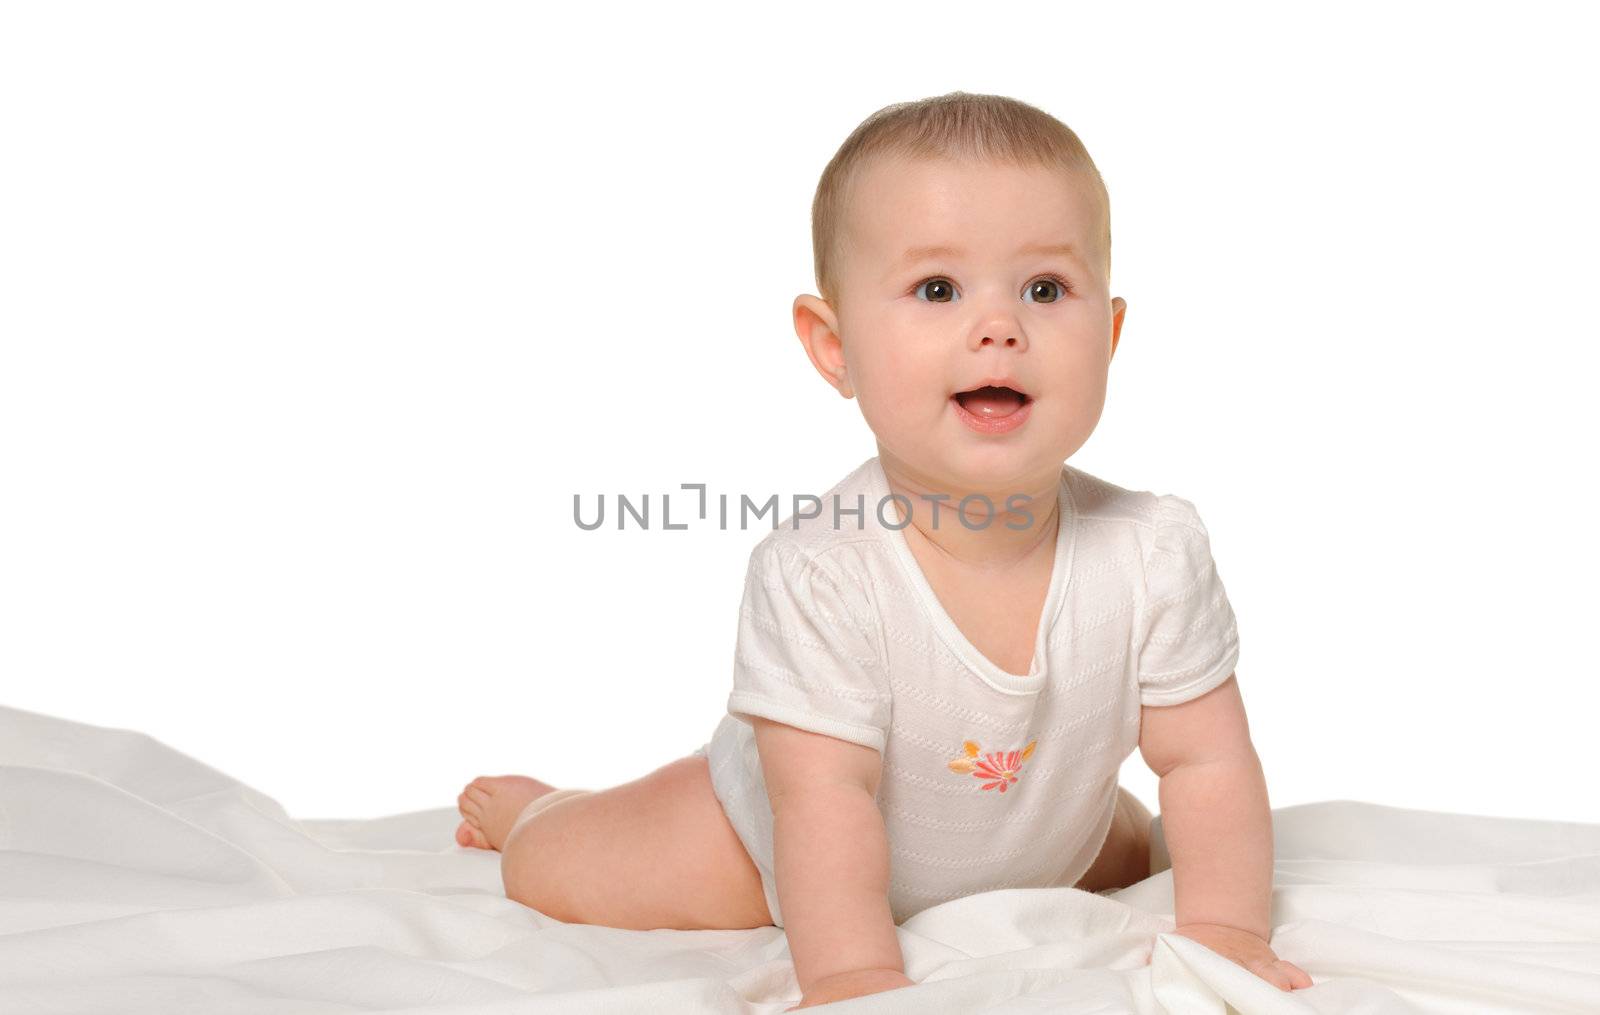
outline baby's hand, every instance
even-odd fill
[[[805,992],[799,1005],[784,1010],[786,1012],[880,992],[911,985],[916,983],[899,970],[873,968],[837,973],[818,980]]]
[[[1297,966],[1285,960],[1278,959],[1267,942],[1253,933],[1220,924],[1192,923],[1176,927],[1176,932],[1200,943],[1214,952],[1231,960],[1281,989],[1288,990],[1313,986],[1311,978]]]

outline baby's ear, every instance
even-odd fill
[[[1113,297],[1112,302],[1113,317],[1112,321],[1111,354],[1113,357],[1119,341],[1127,306],[1126,301],[1120,297]]]
[[[848,377],[842,342],[838,334],[837,315],[825,300],[803,293],[795,299],[792,310],[795,330],[810,360],[821,376],[845,398],[853,398],[853,388]]]

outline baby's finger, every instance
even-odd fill
[[[1278,960],[1276,965],[1285,975],[1287,979],[1287,985],[1289,989],[1301,989],[1311,987],[1314,983],[1308,974],[1292,963],[1285,960]]]
[[[1287,973],[1280,969],[1276,963],[1264,963],[1249,967],[1256,976],[1278,988],[1286,991],[1291,989]]]

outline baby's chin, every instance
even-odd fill
[[[1049,482],[1050,476],[1059,469],[1066,456],[1057,454],[1057,449],[1040,442],[999,442],[935,428],[923,433],[888,435],[891,443],[879,439],[880,453],[891,455],[908,475],[918,477],[932,489],[959,495],[965,492],[983,492],[998,504],[1010,493],[1026,493]]]

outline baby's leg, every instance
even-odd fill
[[[712,791],[707,757],[694,754],[670,763],[637,780],[600,791],[560,790],[532,800],[514,823],[501,847],[503,880],[507,896],[562,921],[634,929],[741,929],[772,925],[759,874]]]
[[[1151,875],[1150,850],[1152,814],[1139,799],[1119,785],[1116,810],[1104,844],[1096,858],[1075,887],[1091,893],[1123,888],[1143,880]]]

